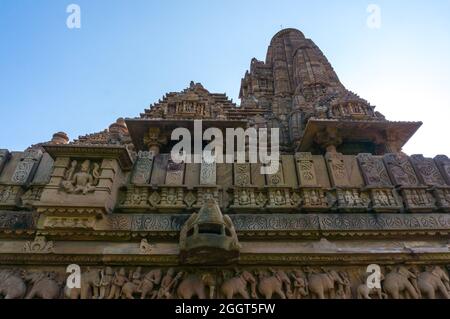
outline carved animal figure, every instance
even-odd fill
[[[199,299],[206,299],[206,287],[208,287],[210,292],[209,296],[210,300],[214,298],[214,294],[216,283],[214,276],[210,274],[204,274],[200,276],[196,275],[189,275],[182,281],[178,287],[177,292],[179,299],[191,299],[196,296]]]
[[[443,269],[437,266],[423,272],[418,275],[418,287],[423,296],[429,299],[436,299],[436,292],[440,292],[442,296],[446,299],[450,299],[450,294],[446,287],[450,281],[448,276]]]
[[[291,282],[289,278],[285,272],[280,270],[276,271],[270,269],[272,276],[266,277],[261,278],[259,283],[258,290],[262,296],[263,296],[267,299],[271,299],[274,294],[276,294],[282,299],[286,299],[286,295],[282,288],[284,287],[288,295],[292,294],[291,289]]]
[[[254,276],[248,271],[244,271],[239,275],[228,280],[223,283],[221,287],[221,293],[228,299],[233,299],[234,296],[239,294],[243,299],[249,299],[250,297],[248,293],[247,288],[249,282],[251,286],[251,294],[252,298],[257,298],[256,289],[256,280]]]
[[[367,275],[364,283],[358,286],[357,291],[357,299],[365,299],[369,300],[373,298],[370,297],[375,295],[379,298],[377,299],[387,299],[388,295],[383,292],[381,288],[374,288],[372,289],[368,287],[367,282]],[[380,274],[380,282],[383,282],[385,278],[383,274]]]
[[[333,270],[329,271],[328,270],[323,273],[313,273],[309,274],[308,280],[309,284],[309,289],[312,297],[316,297],[319,299],[325,299],[327,295],[330,299],[334,299],[336,294],[336,284],[345,285],[344,281],[342,279],[337,272]]]
[[[89,298],[95,299],[99,298],[99,284],[101,281],[101,272],[98,270],[92,270],[88,268],[86,272],[82,273],[81,278],[81,288],[67,288],[67,285],[64,289],[65,297],[71,299],[91,299]]]
[[[31,289],[25,298],[26,299],[32,299],[36,297],[43,299],[59,299],[61,296],[61,285],[56,280],[56,273],[49,273],[41,272],[39,273],[31,273],[24,276],[25,281],[29,281],[32,285]]]
[[[141,275],[141,269],[139,266],[135,271],[130,273],[130,278],[131,280],[125,283],[122,288],[121,293],[121,297],[124,299],[134,299],[134,294],[140,292],[139,289],[140,288],[142,284]]]
[[[25,284],[20,275],[14,271],[10,270],[2,270],[0,273],[0,295],[3,295],[5,299],[21,299],[25,296],[27,288]]]
[[[418,299],[419,295],[410,280],[417,277],[412,273],[404,266],[399,266],[386,275],[385,280],[383,285],[384,291],[389,296],[394,299],[400,299],[403,293],[405,298],[409,297],[413,299]]]

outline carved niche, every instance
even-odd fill
[[[150,181],[150,179],[154,158],[153,154],[150,152],[139,151],[135,164],[133,172],[133,176],[131,182],[133,184],[148,184]]]
[[[26,184],[30,182],[37,167],[42,157],[42,151],[37,149],[30,149],[25,151],[22,156],[19,162],[11,179],[12,182],[18,184]]]
[[[69,167],[66,172],[65,177],[61,184],[64,191],[69,194],[81,194],[86,195],[86,194],[94,192],[99,181],[100,175],[100,164],[89,160],[80,161],[72,160]]]

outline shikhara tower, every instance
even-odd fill
[[[286,29],[276,34],[270,43],[265,63],[254,58],[241,83],[239,108],[224,94],[211,93],[200,84],[192,82],[185,91],[168,93],[136,118],[119,120],[104,131],[80,137],[72,142],[64,132],[56,133],[50,142],[34,145],[22,152],[0,151],[0,295],[10,298],[37,297],[59,298],[67,264],[79,264],[83,270],[84,289],[66,291],[66,298],[117,298],[121,297],[190,298],[250,297],[269,298],[351,298],[361,297],[418,298],[448,297],[450,287],[447,269],[450,264],[449,240],[450,222],[450,160],[445,155],[430,159],[420,155],[408,156],[401,152],[403,146],[422,124],[414,122],[390,122],[366,101],[345,88],[319,48],[298,30]],[[260,164],[176,164],[170,160],[171,131],[182,126],[192,131],[194,120],[203,120],[203,128],[279,128],[282,134],[280,168],[276,175],[260,175]],[[382,291],[369,291],[364,283],[368,264],[379,264],[385,277]],[[321,286],[322,278],[329,280],[332,286]]]

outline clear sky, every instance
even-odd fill
[[[334,67],[344,85],[372,103],[391,120],[419,120],[426,123],[404,149],[409,154],[423,153],[428,156],[450,153],[450,0],[370,0],[318,0],[314,1],[288,0],[192,0],[188,1],[148,0],[0,0],[0,144],[0,148],[22,150],[32,144],[49,140],[54,132],[63,131],[73,138],[105,129],[119,117],[134,117],[169,91],[179,91],[188,86],[191,80],[202,83],[211,92],[226,93],[236,101],[241,79],[253,56],[264,61],[270,38],[283,27],[298,28],[321,48]],[[68,29],[66,8],[71,2],[81,7],[81,29]],[[367,6],[373,3],[381,9],[380,29],[369,28]]]

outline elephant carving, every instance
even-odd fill
[[[357,299],[365,299],[369,300],[373,298],[370,296],[377,296],[379,300],[380,299],[387,299],[388,296],[382,291],[381,287],[379,288],[369,288],[368,284],[367,283],[367,277],[366,275],[365,282],[357,287]],[[384,278],[383,274],[380,274],[380,282],[383,282],[385,278]]]
[[[206,299],[206,287],[210,288],[209,289],[209,298],[212,299],[214,298],[214,293],[216,285],[216,281],[213,275],[207,273],[200,276],[192,274],[187,276],[179,285],[177,291],[178,297],[181,299],[191,299],[196,296],[199,299]]]
[[[414,286],[410,280],[418,278],[404,266],[399,266],[386,275],[385,280],[383,285],[384,291],[390,297],[393,299],[400,299],[404,293],[404,298],[409,297],[413,299],[419,299],[419,293]]]
[[[286,299],[286,295],[292,295],[291,286],[291,282],[289,278],[285,272],[280,270],[276,271],[270,269],[272,276],[268,277],[264,277],[260,278],[258,289],[259,293],[266,299],[271,299],[274,294],[278,295],[282,299]],[[282,289],[285,288],[286,294]]]
[[[31,289],[25,298],[26,299],[32,299],[36,297],[43,299],[60,299],[62,290],[61,289],[61,283],[57,282],[55,273],[48,273],[42,272],[40,273],[31,273],[24,276],[25,281],[29,281],[32,285]]]
[[[125,284],[122,290],[122,294],[130,299],[133,299],[133,294],[137,293],[141,294],[140,298],[145,299],[149,293],[152,293],[151,298],[153,299],[157,296],[157,291],[154,291],[155,286],[160,284],[162,276],[162,272],[159,268],[158,270],[153,270],[146,274],[140,282],[129,282]]]
[[[224,282],[221,287],[221,292],[225,298],[229,299],[233,299],[235,295],[239,295],[245,299],[249,299],[250,297],[247,290],[247,285],[250,284],[251,288],[251,294],[252,298],[257,298],[256,289],[256,279],[251,273],[247,271],[243,271],[242,273]]]
[[[121,298],[124,299],[135,299],[133,294],[140,293],[139,289],[141,286],[143,281],[141,279],[141,269],[139,266],[135,271],[130,273],[130,276],[131,280],[127,281],[123,286],[121,292]]]
[[[324,299],[327,297],[331,299],[334,299],[336,295],[336,285],[341,285],[345,286],[345,283],[341,277],[337,272],[333,270],[329,271],[324,270],[323,269],[324,273],[310,273],[308,277],[309,287],[310,292],[312,297],[315,297],[319,299]]]
[[[436,299],[436,292],[440,292],[444,299],[450,299],[450,294],[447,288],[450,281],[448,276],[443,269],[437,266],[423,272],[418,275],[418,287],[423,296],[429,299]]]
[[[0,270],[0,295],[3,295],[5,299],[21,299],[25,296],[27,288],[25,283],[18,272],[19,271],[7,270]]]
[[[92,270],[88,268],[86,272],[82,273],[81,278],[81,288],[67,288],[67,285],[64,290],[66,298],[73,299],[98,299],[100,295],[99,292],[99,284],[101,281],[101,272],[98,270]]]

